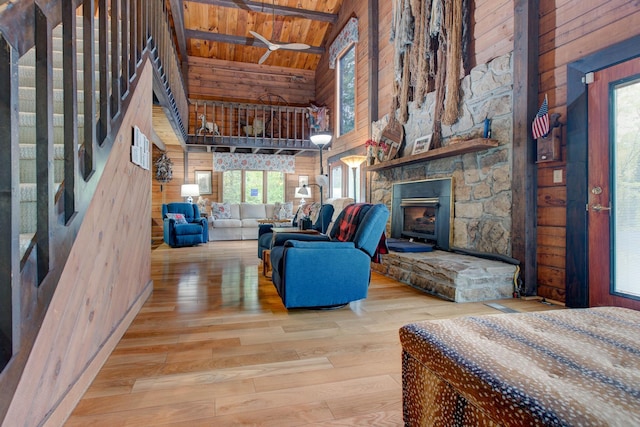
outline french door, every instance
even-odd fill
[[[593,73],[593,81],[588,88],[588,206],[588,246],[589,306],[612,305],[640,309],[640,59],[636,58]]]

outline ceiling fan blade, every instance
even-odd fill
[[[290,44],[286,44],[280,45],[280,48],[284,49],[293,50],[305,50],[310,48],[311,47],[307,44],[301,43],[288,43]]]
[[[267,50],[263,56],[259,59],[258,64],[260,64],[264,63],[269,56],[271,54],[272,50]]]
[[[273,50],[273,47],[276,46],[267,39],[258,33],[253,31],[249,31],[250,35],[251,34],[256,38],[261,41],[271,50]]]

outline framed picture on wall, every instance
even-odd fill
[[[195,183],[197,183],[200,191],[200,195],[212,194],[212,171],[195,171]]]
[[[413,146],[412,155],[413,155],[425,152],[429,150],[431,142],[432,137],[432,133],[428,135],[424,136],[416,139]]]
[[[298,187],[302,187],[309,184],[309,179],[308,175],[299,175],[298,180]]]

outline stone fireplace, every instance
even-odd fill
[[[459,250],[492,255],[506,259],[511,256],[511,233],[512,197],[511,178],[513,123],[512,114],[513,98],[512,59],[510,54],[477,66],[463,80],[461,89],[463,93],[460,119],[452,126],[443,126],[444,145],[453,143],[452,138],[470,139],[481,135],[485,118],[491,119],[491,136],[498,142],[498,146],[475,152],[404,164],[397,159],[392,166],[372,171],[370,178],[370,200],[387,204],[391,209],[392,220],[389,225],[388,236],[410,238],[415,231],[404,227],[397,215],[403,212],[402,199],[438,199],[436,212],[429,212],[425,209],[413,217],[419,222],[419,233],[426,230],[435,215],[435,240],[438,247],[452,252],[438,251],[422,254],[404,254],[393,252],[383,258],[383,264],[375,267],[381,272],[429,293],[457,302],[504,298],[512,295],[516,265],[455,253]],[[410,156],[415,140],[429,133],[433,126],[433,92],[420,107],[413,102],[408,104],[409,120],[405,125],[406,145],[403,156]],[[448,182],[450,187],[447,201],[429,190],[424,194],[418,194],[426,182]],[[440,211],[445,205],[450,207],[448,232],[439,231],[445,213]],[[448,241],[438,235],[444,233],[448,236]],[[416,201],[404,200],[407,206]]]
[[[370,200],[387,204],[392,212],[396,210],[395,187],[405,183],[413,189],[421,186],[421,182],[444,179],[449,180],[451,187],[451,197],[452,227],[449,246],[472,251],[511,256],[511,211],[512,201],[511,178],[513,122],[512,118],[513,92],[511,55],[505,55],[474,68],[462,81],[463,94],[461,116],[455,125],[443,127],[444,146],[451,143],[447,138],[470,138],[482,135],[485,117],[491,119],[491,135],[498,143],[497,147],[476,152],[386,168],[370,173]],[[423,107],[409,102],[409,121],[404,125],[406,144],[403,157],[411,156],[414,140],[429,133],[433,126],[433,111],[434,93],[429,93]],[[393,222],[389,233],[395,238]],[[423,197],[410,194],[406,197]]]

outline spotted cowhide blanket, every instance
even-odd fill
[[[621,308],[604,307],[598,308],[480,316],[409,324],[401,328],[400,334],[403,350],[403,406],[405,425],[410,426],[543,425],[554,426],[640,426],[640,312]]]

